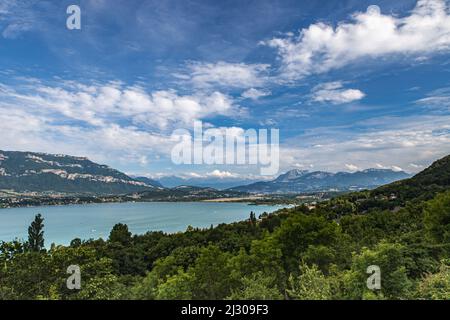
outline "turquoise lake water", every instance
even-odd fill
[[[126,223],[133,234],[142,234],[148,231],[162,231],[171,233],[185,230],[190,225],[194,227],[204,228],[222,223],[229,223],[243,220],[248,218],[251,211],[255,212],[257,216],[264,212],[272,212],[284,206],[259,205],[257,206],[244,203],[185,202],[152,202],[148,203],[115,203],[57,206],[49,206],[22,208],[0,209],[0,241],[10,241],[16,238],[27,240],[27,229],[36,214],[41,213],[45,220],[44,235],[46,248],[52,243],[68,245],[73,238],[90,239],[107,238],[112,227],[117,223]]]

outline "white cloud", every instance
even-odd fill
[[[258,87],[264,84],[266,80],[266,73],[268,70],[269,66],[265,64],[256,64],[234,63],[223,62],[211,63],[203,63],[198,62],[192,63],[188,66],[190,72],[189,75],[182,75],[184,79],[189,79],[195,86],[204,88],[205,87],[218,86],[240,88],[245,88]]]
[[[146,173],[133,173],[132,175],[146,176],[146,177],[158,180],[167,177],[176,177],[184,180],[213,181],[223,180],[232,181],[239,181],[243,183],[246,181],[253,181],[270,180],[275,177],[269,176],[261,176],[258,174],[252,174],[247,171],[233,172],[225,170],[223,171],[217,169],[210,172],[204,172],[200,171],[198,172],[162,172],[150,174]]]
[[[350,164],[362,169],[373,168],[388,168],[394,170],[410,169],[406,171],[417,172],[443,156],[450,154],[450,115],[438,115],[434,116],[398,117],[377,119],[355,123],[354,125],[364,130],[349,132],[347,127],[329,127],[312,129],[299,136],[287,139],[280,149],[281,171],[294,167],[296,163],[300,163],[305,167],[312,165],[319,170],[338,171],[349,169],[345,164]],[[411,161],[414,161],[415,166],[411,166]],[[436,130],[443,134],[435,134]],[[377,121],[383,125],[376,125]]]
[[[365,94],[361,91],[357,89],[344,89],[343,84],[339,81],[335,82],[331,82],[319,85],[314,88],[313,87],[312,100],[316,102],[329,102],[334,104],[338,104],[347,103],[354,101],[359,100],[365,97]]]
[[[401,167],[397,166],[393,165],[395,166],[391,166],[391,168],[393,171],[397,171],[398,172],[403,171],[403,169]]]
[[[174,143],[170,137],[171,130],[179,125],[191,130],[193,121],[218,115],[231,115],[240,108],[234,106],[231,98],[218,92],[207,94],[180,95],[173,91],[147,92],[141,88],[116,83],[85,85],[80,83],[63,81],[57,86],[46,85],[37,81],[30,83],[23,82],[16,86],[0,85],[0,149],[37,151],[87,156],[95,161],[106,162],[112,165],[117,163],[144,165],[151,163],[161,155],[161,161],[167,161]]]
[[[359,167],[353,164],[345,164],[345,167],[350,171],[358,171],[359,169]]]
[[[230,172],[228,171],[221,171],[216,169],[216,170],[213,171],[206,174],[207,177],[213,177],[222,179],[225,178],[234,178],[238,177],[238,175]]]
[[[402,171],[404,170],[400,167],[395,165],[385,165],[377,163],[375,167],[379,169],[392,170],[397,172]]]
[[[249,99],[256,100],[262,97],[267,96],[271,94],[270,91],[257,89],[253,88],[250,88],[242,93],[241,96],[244,98]]]
[[[427,55],[450,50],[450,17],[448,3],[444,0],[419,0],[416,6],[408,16],[398,17],[388,14],[382,14],[377,6],[370,6],[366,12],[357,12],[352,17],[352,21],[338,23],[336,27],[322,22],[316,23],[302,30],[298,36],[291,35],[284,38],[275,38],[264,43],[277,49],[282,62],[282,72],[284,77],[291,79],[299,78],[311,74],[324,72],[347,65],[351,63],[365,59],[379,58],[387,55],[408,56],[414,55],[423,58]]]
[[[295,163],[294,162],[293,167],[303,169],[310,169],[314,168],[314,165],[312,164],[307,165],[300,163]]]
[[[441,111],[448,112],[450,109],[450,88],[445,87],[433,91],[424,98],[417,100],[416,103],[420,105],[424,106],[435,111]]]
[[[52,153],[61,153],[80,156],[86,156],[95,161],[116,165],[121,162],[126,163],[134,163],[143,165],[148,155],[163,154],[169,154],[172,145],[170,138],[163,135],[149,133],[134,127],[122,127],[117,124],[106,124],[101,127],[88,127],[76,125],[65,125],[60,123],[67,121],[47,115],[37,115],[24,110],[14,109],[0,103],[0,137],[0,149],[7,150],[38,151]]]
[[[169,90],[149,92],[140,87],[134,86],[125,86],[119,83],[110,83],[102,85],[95,85],[87,86],[82,84],[69,82],[61,86],[54,87],[36,83],[19,92],[12,87],[0,86],[0,97],[13,101],[16,106],[27,106],[28,110],[41,114],[56,113],[63,117],[83,122],[95,126],[104,126],[112,120],[125,119],[135,125],[144,125],[149,128],[168,129],[176,125],[189,126],[196,120],[219,115],[231,115],[238,111],[238,107],[234,106],[231,98],[217,91],[208,94],[178,95],[175,91]]]
[[[44,27],[50,18],[51,13],[57,7],[50,1],[42,1],[24,0],[18,1],[0,0],[0,32],[2,37],[9,39],[15,39],[25,32],[36,31],[49,31]]]
[[[0,27],[1,35],[5,38],[15,38],[19,34],[24,31],[30,30],[31,26],[29,19],[25,19],[23,14],[25,11],[29,17],[29,10],[17,10],[20,9],[25,9],[20,5],[13,1],[0,1]]]

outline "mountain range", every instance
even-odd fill
[[[301,193],[327,191],[344,191],[366,189],[372,189],[378,186],[410,177],[408,173],[382,169],[369,169],[352,173],[346,172],[333,173],[322,171],[291,170],[270,181],[262,181],[251,183],[247,180],[223,180],[207,181],[200,179],[184,179],[173,176],[159,181],[145,177],[131,177],[115,169],[91,161],[86,158],[64,155],[29,152],[7,151],[0,151],[0,190],[11,190],[17,192],[48,192],[109,195],[143,192],[154,194],[163,192],[166,197],[171,193],[178,194],[182,191],[189,195],[195,193],[213,193],[220,189],[227,193],[259,193],[264,194],[279,193]],[[189,190],[185,187],[189,185],[195,189]]]
[[[159,181],[146,177],[136,176],[132,176],[133,179],[144,183],[148,185],[153,186],[159,188],[164,188],[164,186]]]
[[[104,165],[97,164],[83,157],[76,157],[72,156],[29,152],[5,151],[0,151],[0,189],[13,190],[17,192],[49,192],[72,193],[95,194],[122,194],[149,190],[161,187],[148,181],[144,181],[132,178],[121,172]]]
[[[267,194],[276,193],[302,193],[326,191],[349,191],[366,189],[370,189],[399,180],[408,178],[412,175],[402,171],[395,171],[388,169],[367,169],[362,171],[352,172],[342,172],[334,173],[322,171],[308,171],[295,169],[287,172],[270,181],[263,181],[241,186],[231,188],[230,190],[243,192]]]
[[[212,176],[206,177],[187,177],[181,176],[172,175],[168,176],[164,176],[158,179],[158,182],[162,184],[165,187],[172,188],[185,185],[202,187],[209,188],[213,188],[221,190],[240,186],[249,184],[254,182],[258,180],[252,179],[245,179],[233,177],[216,177]]]

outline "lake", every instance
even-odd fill
[[[44,218],[44,231],[45,245],[48,249],[51,243],[68,245],[73,238],[89,239],[94,238],[107,238],[112,227],[117,223],[126,223],[133,234],[142,234],[148,231],[162,231],[170,233],[186,230],[189,225],[195,227],[204,228],[222,223],[229,223],[247,219],[251,211],[255,212],[257,217],[264,212],[272,212],[283,207],[278,205],[249,205],[245,203],[199,202],[142,202],[138,203],[114,203],[35,207],[0,209],[0,240],[10,241],[16,238],[27,240],[27,229],[36,214],[41,213]]]

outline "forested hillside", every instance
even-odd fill
[[[34,232],[39,223],[35,223],[27,243],[11,242],[1,244],[0,263],[0,299],[450,299],[450,162],[448,157],[434,163],[431,167],[410,179],[373,190],[345,195],[319,204],[314,208],[302,206],[256,217],[252,213],[247,221],[201,230],[189,228],[183,233],[169,234],[150,232],[143,235],[131,235],[126,225],[118,224],[113,228],[107,240],[73,240],[70,246],[53,246],[48,250],[43,249],[39,232]],[[66,289],[67,267],[73,264],[80,265],[82,276],[81,290]],[[377,265],[381,271],[381,290],[372,290],[367,287],[367,267]]]
[[[95,163],[86,158],[59,154],[51,154],[27,152],[9,151],[4,151],[0,150],[0,189],[11,190],[18,192],[47,192],[85,194],[120,194],[157,189],[160,186],[152,184],[150,180],[144,181],[134,179],[119,171],[106,166]]]

